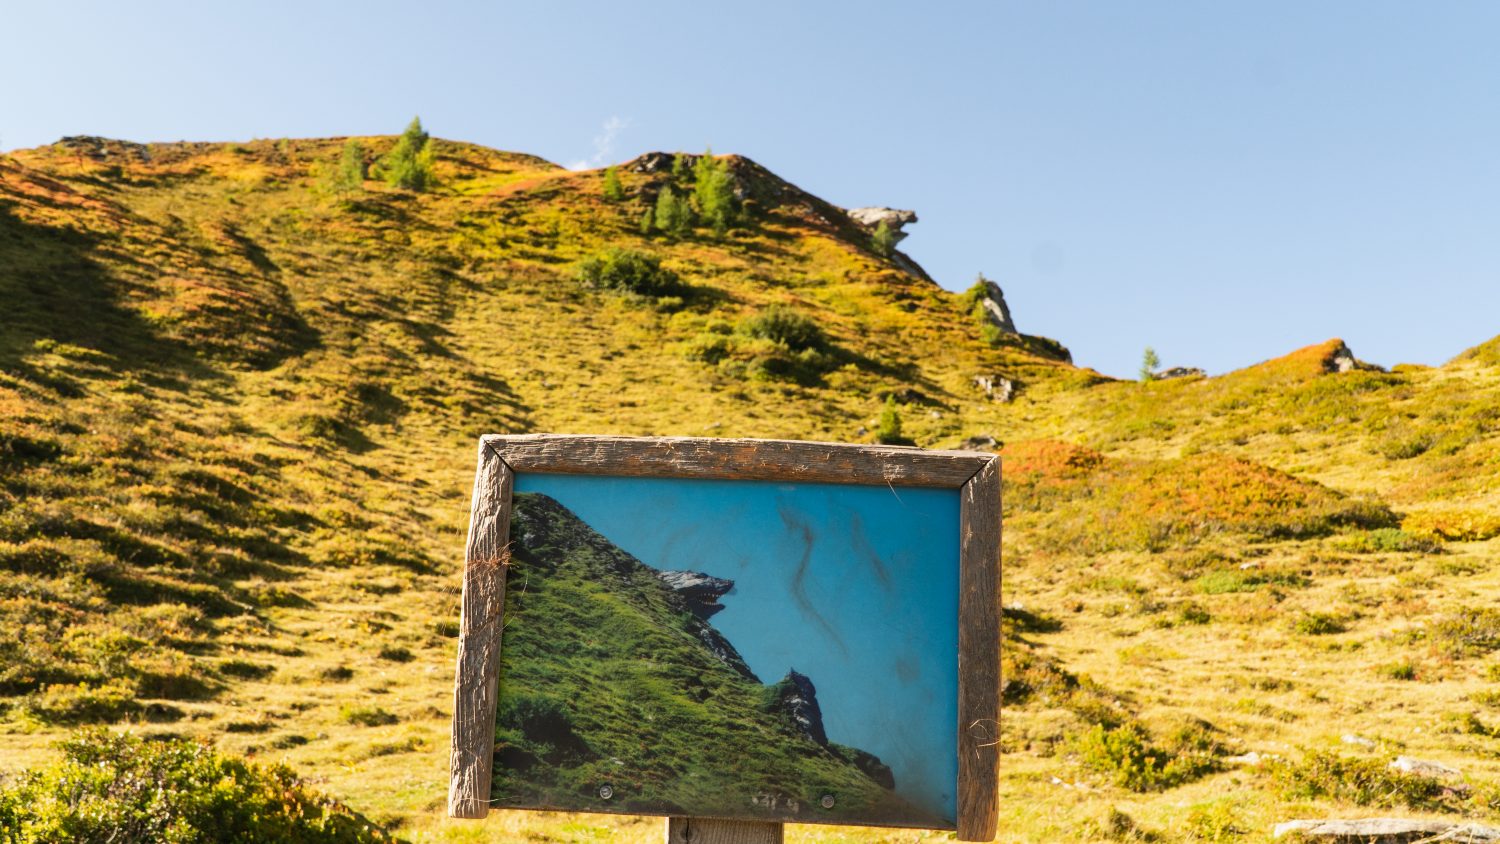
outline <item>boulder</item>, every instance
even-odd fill
[[[896,243],[908,235],[901,229],[905,226],[919,221],[916,212],[909,210],[903,210],[884,207],[863,207],[846,210],[847,215],[855,222],[872,230],[884,222],[892,234]]]
[[[1458,779],[1462,777],[1461,771],[1438,762],[1406,756],[1399,756],[1387,766],[1391,770],[1412,775],[1437,779]]]
[[[1016,383],[1010,379],[1000,375],[976,375],[972,380],[975,386],[984,393],[986,397],[1002,403],[1011,401],[1014,397],[1016,390]]]
[[[1375,749],[1377,745],[1376,741],[1354,734],[1345,734],[1340,737],[1342,743],[1368,749]]]
[[[959,446],[959,450],[970,451],[998,451],[1002,445],[996,438],[991,435],[979,435],[966,438]]]
[[[1336,842],[1359,842],[1363,844],[1407,844],[1418,841],[1479,842],[1500,841],[1500,829],[1473,824],[1441,820],[1390,818],[1360,818],[1362,819],[1294,820],[1276,824],[1273,830],[1273,839],[1294,835],[1300,840],[1318,840]]]

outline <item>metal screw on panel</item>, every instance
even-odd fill
[[[611,799],[614,793],[612,786],[608,785],[602,785],[599,789],[598,793],[600,798],[606,800]]]
[[[835,798],[832,794],[827,794],[822,796],[820,803],[823,808],[830,809],[834,807],[836,802]]]

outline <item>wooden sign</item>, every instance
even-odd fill
[[[464,576],[451,759],[449,813],[479,819],[492,807],[669,816],[673,837],[722,833],[721,840],[779,840],[779,822],[956,829],[962,841],[989,841],[995,835],[999,715],[1000,460],[991,454],[782,441],[529,435],[481,439]]]

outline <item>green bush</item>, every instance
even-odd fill
[[[1466,656],[1492,652],[1500,649],[1500,610],[1487,607],[1475,608],[1463,608],[1438,620],[1431,628],[1431,637],[1453,656]]]
[[[1334,544],[1339,550],[1355,553],[1398,553],[1403,552],[1433,554],[1441,552],[1442,543],[1433,537],[1410,533],[1401,529],[1388,527],[1354,533],[1341,537]]]
[[[894,397],[888,397],[879,418],[875,435],[878,442],[891,445],[904,445],[912,442],[902,435],[902,424],[899,410]]]
[[[1111,776],[1115,784],[1139,792],[1163,790],[1189,781],[1213,770],[1217,765],[1211,757],[1187,747],[1164,749],[1153,746],[1144,728],[1131,722],[1111,728],[1099,723],[1077,740],[1076,748],[1083,766]]]
[[[631,293],[651,297],[661,297],[683,291],[683,286],[678,275],[670,269],[663,267],[658,256],[627,249],[611,248],[600,254],[584,260],[578,267],[577,277],[585,286]]]
[[[1270,768],[1273,781],[1286,800],[1310,800],[1325,798],[1357,805],[1439,811],[1450,808],[1442,798],[1453,793],[1437,780],[1389,770],[1384,759],[1345,757],[1330,752],[1315,751],[1307,753],[1299,762],[1275,761]]]
[[[783,304],[774,304],[743,322],[743,332],[753,337],[765,339],[785,346],[794,351],[821,348],[826,342],[823,332],[813,319],[801,312]]]
[[[395,839],[346,806],[307,787],[291,769],[280,765],[264,767],[222,755],[204,745],[183,740],[153,741],[96,728],[79,732],[59,744],[64,758],[55,764],[24,774],[0,788],[0,840],[10,844],[37,844],[60,841],[107,842],[114,844],[208,844],[212,842],[389,842]]]
[[[1292,628],[1295,632],[1306,635],[1325,635],[1343,632],[1347,629],[1345,623],[1338,616],[1324,612],[1306,612],[1295,618],[1292,623]]]
[[[340,720],[351,724],[369,727],[382,726],[397,723],[398,719],[396,715],[378,706],[347,704],[340,708],[339,714]]]

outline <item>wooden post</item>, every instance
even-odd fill
[[[489,810],[506,572],[508,560],[507,546],[514,473],[493,449],[481,442],[472,502],[462,594],[450,761],[449,815],[456,818],[484,818]]]
[[[673,817],[666,820],[666,844],[783,844],[783,825],[775,822],[765,822],[718,820]]]

